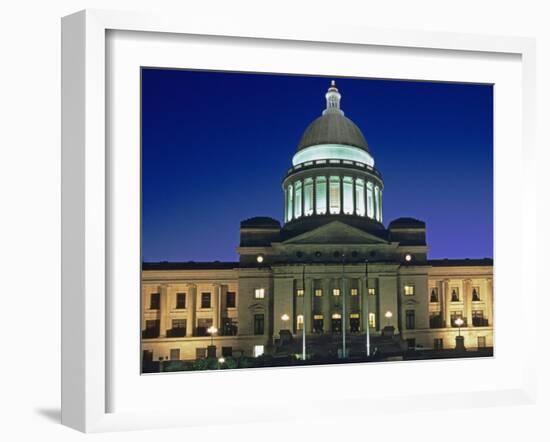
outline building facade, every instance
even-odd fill
[[[454,349],[457,333],[463,336],[466,350],[493,347],[493,267],[491,259],[429,260],[425,222],[410,218],[398,218],[385,226],[383,222],[383,182],[362,132],[340,109],[341,96],[333,81],[326,94],[326,109],[305,130],[282,184],[284,196],[284,223],[265,217],[250,218],[240,223],[239,262],[183,263],[144,263],[142,270],[142,356],[144,362],[162,360],[192,360],[212,356],[257,356],[278,351],[285,336],[302,340],[305,331],[306,354],[321,352],[348,355],[366,351],[365,342],[376,348],[378,338],[389,332],[409,348]]]

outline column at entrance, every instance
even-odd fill
[[[187,284],[187,296],[188,298],[186,307],[187,309],[187,315],[186,336],[191,337],[194,335],[196,311],[196,296],[197,286],[193,284]]]
[[[486,280],[486,304],[488,324],[489,326],[493,326],[493,279],[490,278]]]
[[[465,311],[465,320],[468,327],[472,326],[472,288],[471,280],[463,280],[463,291]]]

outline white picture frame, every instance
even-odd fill
[[[374,46],[381,50],[394,48],[476,53],[479,58],[489,54],[511,54],[521,58],[521,121],[514,122],[522,127],[520,155],[524,171],[528,169],[534,158],[535,44],[533,39],[412,31],[394,31],[338,26],[327,27],[324,23],[306,25],[254,23],[245,20],[220,23],[200,18],[184,24],[177,18],[150,14],[87,10],[62,18],[62,358],[62,424],[86,432],[196,425],[207,425],[213,417],[198,409],[195,413],[147,409],[147,404],[138,411],[113,411],[109,401],[109,393],[115,386],[109,372],[114,357],[109,342],[109,330],[116,318],[110,308],[108,293],[110,275],[107,264],[112,231],[108,228],[112,201],[108,180],[109,158],[107,148],[109,135],[106,131],[108,86],[106,79],[108,32],[138,32],[185,36],[215,36],[226,39],[257,39],[289,43],[336,44],[340,47]],[[468,408],[474,401],[478,407],[500,404],[533,404],[536,398],[534,336],[535,326],[523,332],[524,341],[534,343],[524,349],[523,374],[510,385],[497,389],[408,396],[417,409]],[[533,176],[525,173],[519,195],[521,199],[521,246],[516,249],[521,255],[521,291],[526,294],[517,300],[524,311],[534,301],[535,279],[525,277],[527,270],[526,257],[536,255],[535,231],[529,229],[527,220],[535,219],[536,196]],[[396,392],[392,391],[377,397],[376,404],[360,400],[361,396],[339,398],[342,407],[337,407],[337,414],[393,411],[411,405],[405,400],[395,403]],[[252,407],[244,403],[237,403],[234,409],[243,411],[239,422],[292,418],[296,416],[276,403],[271,407],[265,401],[265,407]],[[323,401],[312,399],[314,409],[303,414],[304,418],[321,413]],[[289,382],[296,374],[286,369],[280,371],[282,380],[273,382]],[[358,376],[358,368],[346,368],[350,377]],[[249,374],[261,383],[261,369]],[[234,382],[245,382],[242,374],[235,373]],[[161,376],[165,385],[171,382],[166,376]],[[209,380],[217,382],[211,373]]]

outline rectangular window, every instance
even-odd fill
[[[205,359],[207,354],[207,349],[205,348],[196,348],[196,359]]]
[[[481,301],[480,296],[480,288],[478,287],[473,287],[472,292],[472,300],[473,302],[477,302]]]
[[[263,335],[264,333],[264,314],[255,314],[254,317],[254,334],[257,335]]]
[[[180,360],[180,349],[178,348],[174,349],[170,349],[170,360]]]
[[[415,327],[415,311],[413,310],[406,310],[406,329],[414,329]]]
[[[411,296],[415,294],[415,286],[413,285],[405,285],[404,288],[404,292],[405,296]]]
[[[309,216],[313,214],[313,178],[307,178],[304,182],[304,215]]]
[[[327,198],[326,177],[316,177],[316,214],[326,214],[327,210],[327,205],[326,196]]]
[[[375,328],[376,326],[376,314],[374,313],[369,313],[369,325],[371,328]]]
[[[341,292],[340,294],[340,289],[338,288],[334,288],[333,291],[333,296],[340,296]]]
[[[254,348],[254,357],[258,357],[263,355],[264,353],[264,345],[255,345]]]
[[[349,320],[350,332],[354,333],[358,333],[360,330],[360,315],[357,313],[352,313]]]
[[[211,293],[207,292],[203,292],[202,294],[201,292],[201,308],[211,308]]]
[[[222,345],[222,356],[225,357],[232,357],[232,347],[228,346],[223,347]]]
[[[353,214],[354,209],[353,198],[353,177],[344,177],[343,180],[343,198],[344,196],[343,212],[346,214]]]
[[[430,328],[444,328],[443,319],[441,312],[431,312],[429,318],[429,324]]]
[[[373,189],[373,185],[371,182],[367,182],[367,216],[370,218],[374,218],[374,202]]]
[[[313,329],[314,333],[323,333],[324,323],[324,319],[323,315],[314,315],[313,320]]]
[[[150,307],[148,307],[152,310],[159,310],[160,308],[160,293],[151,293],[150,298]]]
[[[376,295],[376,289],[371,287],[372,288],[368,288],[368,294],[372,296]]]
[[[317,297],[321,297],[322,295],[322,289],[315,289],[314,294]]]
[[[196,336],[209,336],[208,331],[208,329],[212,326],[213,322],[214,321],[210,318],[201,318],[197,320]]]
[[[226,295],[226,307],[229,308],[235,308],[236,306],[236,293],[234,292],[227,292]]]
[[[477,343],[478,349],[481,349],[486,348],[486,337],[484,336],[478,336],[477,339]]]
[[[295,183],[295,195],[294,214],[294,218],[298,218],[302,216],[302,185],[301,181],[299,181]]]
[[[145,325],[145,330],[142,331],[142,338],[146,339],[149,338],[155,338],[159,337],[160,331],[160,320],[146,320]]]
[[[184,319],[173,319],[172,322],[172,329],[185,329],[186,327],[186,320]]]
[[[331,176],[329,183],[329,196],[330,214],[336,214],[340,213],[340,204],[341,206],[340,197],[340,178],[338,177]]]
[[[434,344],[433,346],[434,350],[442,350],[443,348],[443,339],[441,338],[434,338]]]
[[[361,179],[356,179],[355,187],[356,201],[356,211],[357,215],[362,216],[366,215],[365,214],[365,208],[364,185],[364,181]]]
[[[302,315],[298,315],[296,319],[296,328],[298,331],[303,330],[304,322],[304,316]]]
[[[264,299],[265,297],[265,289],[263,288],[258,288],[256,289],[255,290],[255,296],[254,294],[255,299]]]
[[[472,324],[475,328],[476,327],[488,326],[488,321],[484,316],[484,312],[481,310],[475,310],[473,311],[472,312]]]
[[[176,309],[185,309],[186,307],[186,293],[177,293],[176,296]]]
[[[351,288],[350,291],[350,295],[353,296],[357,296],[358,294],[358,289],[356,288]]]
[[[459,302],[460,300],[459,293],[459,288],[457,287],[453,287],[451,293],[451,302]]]
[[[297,289],[296,292],[296,296],[298,297],[302,297],[304,294],[304,290],[302,289]]]

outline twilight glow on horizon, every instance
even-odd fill
[[[240,221],[255,216],[268,216],[284,222],[284,194],[280,183],[292,163],[300,137],[306,128],[325,109],[325,91],[334,78],[342,97],[341,109],[361,130],[369,146],[369,151],[384,179],[384,225],[399,217],[413,217],[426,222],[429,258],[480,258],[493,256],[493,87],[489,85],[403,81],[155,69],[143,69],[142,74],[142,252],[144,261],[236,261]]]

